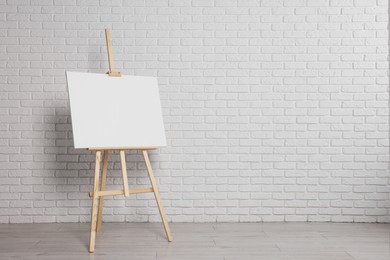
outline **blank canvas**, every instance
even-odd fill
[[[112,77],[105,74],[74,72],[66,72],[71,112],[74,144],[74,148],[122,147],[158,147],[166,145],[166,140],[159,94],[157,79],[152,77],[134,76],[130,76]]]

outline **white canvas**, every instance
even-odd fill
[[[67,71],[67,80],[71,112],[74,146],[76,148],[117,147],[158,147],[166,145],[166,140],[160,101],[158,88],[157,79],[152,77],[132,76],[111,77],[106,74],[84,73]]]

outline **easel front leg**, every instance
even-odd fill
[[[107,172],[108,162],[108,150],[105,150],[104,153],[103,165],[102,174],[102,178],[101,182],[100,191],[102,191],[105,189]],[[97,231],[98,233],[101,229],[102,223],[102,215],[104,200],[104,196],[101,196],[99,199],[98,213],[97,218]]]
[[[161,200],[157,185],[155,180],[150,161],[148,155],[147,150],[142,150],[143,155],[145,163],[147,168],[148,174],[153,190],[154,194],[162,220],[164,226],[168,241],[170,242],[172,241],[172,237],[171,233],[166,217]]]
[[[98,201],[99,195],[98,197],[99,187],[99,179],[100,169],[101,151],[97,151],[96,154],[94,181],[93,197],[92,201],[91,222],[91,226],[89,252],[94,252],[95,244],[96,231],[97,221],[97,211]]]

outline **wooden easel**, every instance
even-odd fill
[[[90,231],[90,237],[89,252],[94,253],[96,232],[101,231],[102,221],[102,215],[104,199],[104,196],[123,195],[126,197],[130,194],[153,192],[155,197],[165,230],[168,241],[172,241],[172,237],[162,204],[156,181],[152,169],[148,154],[148,150],[156,149],[158,147],[92,147],[87,149],[96,153],[95,162],[94,184],[93,191],[88,194],[92,199],[91,228]],[[129,189],[125,155],[126,150],[141,150],[144,159],[148,174],[151,183],[151,187]],[[123,182],[123,189],[119,190],[105,190],[108,161],[108,153],[111,151],[118,151],[120,156],[121,167]],[[105,29],[109,66],[109,71],[107,74],[110,76],[119,77],[121,76],[120,72],[115,71],[112,56],[112,49],[109,29]],[[99,189],[100,168],[102,152],[103,152],[103,157],[102,178]]]

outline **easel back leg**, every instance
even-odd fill
[[[123,183],[124,189],[124,193],[125,197],[128,197],[129,195],[129,187],[128,183],[127,168],[126,164],[125,151],[121,149],[120,154],[121,167],[122,173]]]

